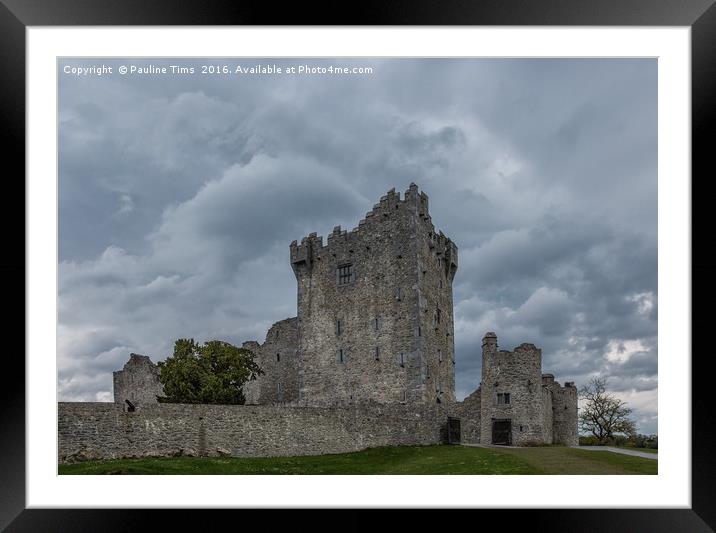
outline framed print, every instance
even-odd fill
[[[360,7],[351,21],[278,15],[284,26],[252,4],[168,7],[159,2],[142,11],[120,6],[7,3],[2,7],[6,143],[26,177],[25,255],[7,253],[6,274],[26,279],[26,357],[8,380],[3,523],[16,530],[52,529],[69,520],[75,529],[96,530],[119,514],[140,521],[140,508],[463,508],[499,514],[496,508],[519,508],[526,524],[588,524],[592,530],[708,530],[714,523],[705,351],[693,346],[690,272],[710,280],[710,264],[690,238],[710,221],[690,214],[707,195],[693,195],[689,172],[705,175],[706,133],[711,130],[715,9],[709,2],[689,2],[675,14],[662,4],[571,5],[568,13],[545,2],[508,13],[508,5]],[[598,386],[604,375],[637,422],[616,432],[661,436],[662,456],[598,471],[526,462],[520,478],[471,469],[355,471],[298,468],[298,458],[406,445],[484,453],[499,445],[516,459],[529,447],[546,456],[579,443],[588,383]],[[71,476],[72,468],[93,460],[156,456],[209,457],[228,465],[234,457],[291,457],[293,470],[238,470],[223,476]],[[211,363],[193,393],[172,381],[172,365],[187,353]],[[212,369],[251,354],[264,370],[227,385],[208,376]],[[153,473],[117,467],[84,473]],[[712,294],[708,283],[694,292],[703,303]]]

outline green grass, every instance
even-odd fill
[[[525,461],[543,474],[549,474],[570,475],[574,474],[585,475],[654,474],[658,474],[658,461],[644,458],[625,455],[607,451],[582,450],[573,448],[547,446],[549,447],[523,448],[514,448],[504,449],[504,453],[510,454]]]
[[[396,447],[376,448],[354,453],[317,456],[270,458],[195,458],[189,457],[129,459],[87,462],[59,466],[59,474],[232,474],[236,475],[307,474],[567,474],[657,474],[657,461],[607,452],[579,450],[565,447],[510,448],[486,448],[455,446],[437,446],[409,447]]]
[[[658,449],[648,448],[629,446],[614,446],[617,448],[622,448],[622,449],[638,451],[648,453],[654,454],[658,454]]]

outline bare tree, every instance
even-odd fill
[[[592,378],[587,385],[583,386],[579,391],[579,397],[585,401],[580,409],[579,419],[580,429],[590,433],[596,437],[601,444],[605,444],[616,434],[622,434],[630,436],[636,433],[636,425],[629,417],[633,411],[623,401],[606,392],[606,378]]]

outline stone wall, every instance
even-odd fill
[[[553,442],[556,444],[562,444],[570,446],[578,444],[577,418],[578,408],[578,400],[577,389],[573,382],[567,382],[564,387],[560,386],[556,381],[551,387],[552,393],[554,424],[554,433]]]
[[[264,372],[259,378],[244,385],[243,390],[247,404],[271,404],[291,402],[298,400],[298,319],[294,317],[277,322],[269,329],[263,344],[252,341],[244,342],[242,347],[251,350],[256,356],[256,361]]]
[[[60,402],[58,406],[59,462],[64,463],[92,459],[180,455],[252,457],[310,455],[350,452],[378,446],[419,445],[437,444],[445,441],[446,412],[438,406],[426,406],[420,409],[415,406],[366,404],[347,407],[300,407],[263,405],[259,406],[238,405],[230,406],[170,404],[145,405],[132,412],[126,412],[121,406],[111,403],[76,403]]]
[[[163,396],[163,388],[159,379],[159,369],[148,356],[132,353],[122,370],[113,372],[114,403],[125,405],[125,400],[129,400],[135,405],[151,403],[157,403],[157,396]]]
[[[544,415],[543,426],[543,442],[547,444],[552,444],[554,441],[554,432],[553,409],[552,392],[549,387],[542,385],[542,399],[544,408],[543,411]]]
[[[453,279],[457,270],[457,247],[441,232],[436,232],[428,211],[428,197],[423,193],[417,196],[417,187],[415,193],[417,212],[417,267],[418,281],[416,288],[418,295],[418,311],[421,334],[418,339],[420,349],[423,354],[425,373],[422,377],[425,384],[424,400],[428,402],[454,402],[455,375],[453,304],[452,287]]]
[[[541,350],[531,344],[523,343],[512,351],[498,350],[496,334],[488,332],[483,339],[483,349],[481,395],[482,408],[481,427],[482,443],[491,444],[493,420],[511,420],[511,445],[521,445],[544,442],[543,426],[545,418],[542,390],[541,363]],[[509,403],[500,403],[499,398],[506,393],[510,395]]]
[[[462,402],[457,402],[448,408],[450,416],[461,419],[461,443],[476,444],[480,442],[481,420],[481,391],[478,387],[478,389],[465,398]]]
[[[403,200],[394,190],[389,191],[350,233],[336,226],[326,243],[314,233],[290,246],[291,264],[297,279],[298,292],[299,364],[299,398],[303,405],[331,405],[370,400],[379,402],[436,403],[438,398],[448,402],[454,401],[452,294],[452,279],[457,268],[457,248],[443,235],[436,235],[428,214],[428,197],[412,183]],[[342,268],[348,277],[344,280],[339,277]],[[439,325],[434,321],[439,308],[440,312]]]

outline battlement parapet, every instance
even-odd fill
[[[414,213],[429,224],[431,233],[435,236],[435,240],[439,246],[437,253],[445,256],[445,266],[452,280],[457,270],[457,248],[452,241],[441,232],[435,235],[434,228],[428,211],[429,203],[428,195],[420,191],[416,183],[411,183],[401,199],[401,194],[393,188],[388,191],[358,223],[356,227],[349,231],[345,230],[339,225],[327,236],[325,246],[323,242],[323,237],[319,237],[315,232],[301,239],[300,243],[295,239],[290,245],[290,260],[294,269],[304,267],[310,268],[314,259],[331,252],[332,247],[338,244],[343,245],[352,241],[358,242],[363,236],[373,231],[383,222],[391,219],[396,211],[402,214],[407,209]]]
[[[523,343],[521,344],[515,348],[515,351],[531,351],[538,350],[538,349],[534,344],[530,343]]]

